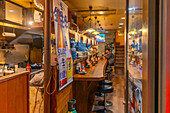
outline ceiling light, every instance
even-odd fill
[[[95,34],[96,35],[100,33],[97,31],[95,31],[91,34]]]
[[[92,33],[90,32],[96,31],[92,28],[90,28],[85,31]]]
[[[124,25],[124,23],[119,23],[119,25]]]
[[[135,10],[135,8],[129,8],[129,11]]]
[[[29,21],[29,25],[32,25],[33,23],[33,21]]]
[[[103,14],[102,10],[101,12],[100,10],[99,14]]]
[[[14,10],[9,10],[9,12],[14,12]]]
[[[131,31],[128,33],[134,35],[138,33],[135,31]]]
[[[91,26],[91,16],[92,6],[89,6],[90,12],[90,20],[89,18],[90,22],[90,29],[89,27],[86,31],[91,33],[91,32],[95,31]]]
[[[6,26],[10,26],[12,24],[5,23]]]
[[[147,32],[147,30],[145,29],[140,29],[139,31],[143,32]]]
[[[123,27],[119,27],[117,28],[121,28]]]
[[[123,19],[125,19],[125,17],[120,18]]]
[[[102,39],[102,37],[98,35],[94,36],[99,39]]]

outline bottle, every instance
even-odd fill
[[[62,24],[60,18],[60,14],[59,10],[57,10],[58,14],[58,24],[57,39],[57,44],[58,52],[57,50],[58,54],[57,53],[58,57],[59,69],[59,74],[60,84],[59,86],[61,87],[65,84],[67,83],[67,79],[66,64],[67,66],[66,61],[66,47],[65,43],[64,36],[62,28]]]
[[[31,79],[31,68],[30,64],[27,64],[26,71],[29,71],[29,76]]]
[[[68,103],[68,111],[65,113],[77,113],[77,111],[75,109],[76,100],[74,99],[73,99],[69,102]]]
[[[79,74],[80,70],[78,63],[76,66],[76,74]]]
[[[15,72],[19,71],[18,70],[18,64],[16,62],[15,67]]]

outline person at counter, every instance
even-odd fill
[[[114,65],[114,61],[115,63],[114,58],[115,60],[114,56],[110,50],[111,49],[105,49],[105,53],[103,53],[103,56],[108,60],[107,63],[107,67],[113,65]]]

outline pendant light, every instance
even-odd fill
[[[96,23],[97,25],[96,21],[97,17],[95,17],[95,30],[92,34],[98,35],[99,33],[100,32],[96,31]]]
[[[33,25],[34,21],[33,20],[34,11],[33,0],[32,1],[31,3],[30,1],[31,8],[32,6],[31,11],[31,15],[30,19],[28,23],[29,25]]]
[[[90,20],[89,18],[90,22],[90,28],[85,31],[92,33],[91,32],[95,31],[91,26],[91,16],[92,6],[89,6],[90,12]]]

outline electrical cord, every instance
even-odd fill
[[[56,83],[57,85],[55,77],[54,78],[53,73],[50,77],[49,81],[48,81],[46,89],[45,89],[47,94],[50,95],[52,95],[56,90]],[[53,78],[55,83],[55,87],[53,91],[52,92],[48,92],[48,88],[50,85],[51,79],[53,75]]]
[[[44,98],[43,100],[43,97],[40,103],[39,109],[39,113],[41,112],[41,106],[43,102]]]
[[[35,113],[36,103],[37,105],[37,99],[39,87],[38,86],[36,93],[34,106],[33,111],[33,113]]]

